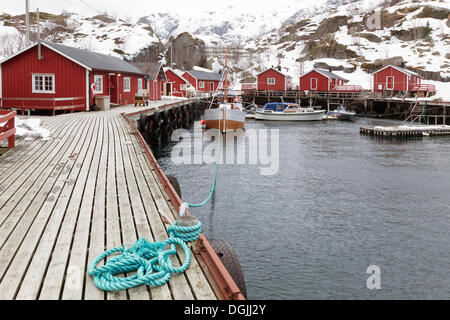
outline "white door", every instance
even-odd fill
[[[142,96],[143,94],[143,80],[142,78],[138,78],[137,81],[137,89],[138,95]]]

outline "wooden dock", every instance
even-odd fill
[[[423,125],[409,126],[403,125],[405,126],[384,126],[360,127],[360,133],[362,134],[371,135],[379,137],[416,137],[431,136],[446,135],[450,135],[450,126],[440,125]]]
[[[168,284],[154,288],[144,286],[114,293],[101,291],[94,286],[93,279],[87,275],[87,268],[94,258],[105,250],[126,244],[132,244],[139,238],[145,238],[150,241],[164,241],[168,236],[166,230],[177,216],[177,206],[166,191],[167,187],[160,177],[138,135],[120,113],[132,113],[140,109],[131,107],[120,107],[109,111],[76,113],[43,118],[43,126],[51,130],[51,139],[47,141],[18,139],[16,147],[0,157],[0,299],[135,299],[139,300],[158,299],[210,299],[241,298],[233,286],[232,291],[215,281],[211,268],[197,252],[205,251],[203,247],[193,250],[191,265],[185,273],[172,276]],[[185,258],[181,249],[174,265],[178,265]],[[153,108],[139,108],[146,112]],[[215,265],[221,271],[224,265]],[[217,256],[210,258],[217,263]],[[230,295],[223,294],[228,290]]]

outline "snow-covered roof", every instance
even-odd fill
[[[291,78],[291,77],[274,68],[272,67],[268,69],[261,72],[256,75],[256,77],[257,77],[262,74],[270,70],[276,71],[278,73],[284,76],[285,77]]]
[[[188,81],[184,78],[182,76],[182,72],[181,74],[178,70],[178,72],[174,70],[169,67],[164,67],[164,70],[165,72],[170,71],[176,76],[180,79],[186,83],[188,83]]]
[[[45,41],[41,41],[42,45],[54,51],[72,61],[89,70],[94,70],[92,69],[138,74],[143,74],[141,71],[131,64],[119,58],[86,50],[49,42]],[[38,45],[37,42],[22,50],[19,51],[0,62],[3,63]]]
[[[111,56],[77,48],[64,45],[43,41],[41,43],[60,52],[61,52],[75,60],[92,69],[113,71],[139,74],[143,74],[140,70],[131,64],[124,60],[116,57]]]
[[[422,76],[415,72],[411,71],[411,70],[396,66],[392,65],[388,65],[374,72],[373,74],[377,73],[390,67],[391,67],[399,71],[408,75],[418,77],[423,78]]]
[[[162,64],[159,62],[133,62],[133,65],[137,68],[142,72],[149,76],[150,80],[156,80],[157,76],[160,75],[161,79],[162,80],[166,80],[166,76],[162,67]]]
[[[340,80],[349,81],[346,79],[341,77],[334,73],[324,69],[315,68],[309,72],[308,73],[315,71],[321,74],[330,79],[336,79]]]
[[[214,81],[221,81],[222,79],[222,75],[218,73],[201,71],[193,70],[189,70],[191,71],[186,71],[190,74],[195,78],[199,80]]]

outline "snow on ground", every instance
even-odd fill
[[[31,118],[21,119],[17,117],[15,118],[16,136],[21,137],[25,137],[25,139],[41,138],[42,140],[46,140],[50,139],[50,130],[41,127],[41,119]]]

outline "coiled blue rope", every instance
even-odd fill
[[[89,276],[93,276],[95,285],[100,289],[107,291],[115,291],[127,289],[145,284],[152,287],[160,286],[166,283],[170,278],[172,274],[177,274],[186,271],[189,266],[191,259],[191,252],[186,242],[194,241],[198,239],[202,229],[202,224],[198,221],[197,225],[189,227],[179,226],[176,221],[168,228],[169,238],[161,242],[150,242],[143,238],[140,239],[131,247],[124,246],[111,249],[106,251],[100,255],[93,261],[88,270]],[[174,266],[170,257],[172,255],[176,255],[176,245],[178,245],[183,249],[185,256],[183,264],[179,267]],[[113,257],[103,266],[97,267],[98,263],[110,255],[116,253],[122,253]],[[114,275],[137,271],[134,275],[126,277],[118,277]],[[170,248],[165,250],[166,245]]]

